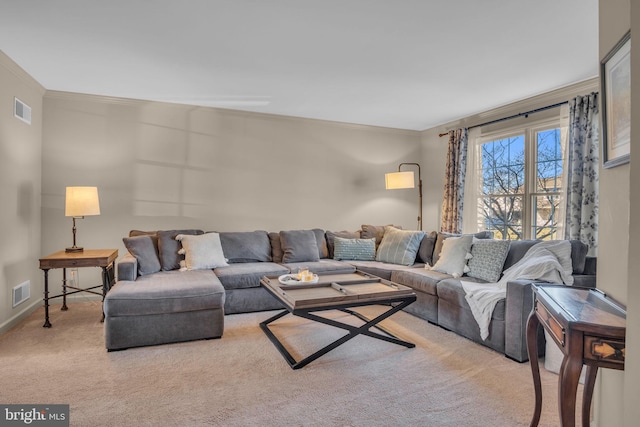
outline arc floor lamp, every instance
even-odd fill
[[[422,182],[420,165],[417,163],[401,163],[398,167],[398,172],[388,173],[385,174],[385,179],[386,189],[402,189],[415,188],[415,177],[413,171],[401,171],[402,166],[417,166],[418,172],[419,205],[419,214],[417,218],[418,222],[418,229],[423,231],[422,216],[422,205],[423,207],[422,198]]]

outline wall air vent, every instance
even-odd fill
[[[29,280],[18,285],[13,288],[13,308],[30,298],[30,282]]]
[[[26,104],[17,98],[14,98],[14,116],[19,119],[30,125],[31,123],[31,108]]]

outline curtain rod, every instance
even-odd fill
[[[502,118],[483,123],[467,127],[472,130],[472,128],[484,126],[524,116],[526,117],[530,114],[536,113],[550,109],[555,108],[568,103],[569,101],[562,102],[532,110],[525,112]],[[442,137],[449,134],[449,131],[444,133],[440,133],[438,137]]]

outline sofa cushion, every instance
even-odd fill
[[[460,234],[441,232],[437,232],[437,238],[434,249],[433,254],[433,263],[435,264],[438,260],[440,253],[442,249],[443,242],[449,237],[459,237],[464,235],[467,236],[471,236],[475,237],[479,239],[493,239],[493,232],[484,230],[474,234]]]
[[[336,236],[334,239],[334,254],[333,258],[336,260],[354,260],[371,261],[375,260],[375,255],[376,251],[375,246],[375,238],[365,239],[347,239]]]
[[[314,231],[309,230],[291,230],[287,231],[280,231],[280,237],[283,253],[282,262],[286,263],[299,262],[316,261],[320,260],[318,247]]]
[[[515,240],[511,241],[509,250],[503,266],[503,271],[509,268],[518,262],[526,253],[531,247],[540,242],[537,240]]]
[[[225,292],[219,280],[211,270],[203,270],[180,272],[176,270],[141,276],[135,281],[118,281],[110,290],[105,299],[104,308],[106,316],[148,315],[174,313],[220,308],[224,306]]]
[[[215,268],[214,272],[226,290],[236,289],[253,288],[260,287],[260,281],[263,276],[277,276],[289,273],[289,269],[282,265],[271,262],[258,262],[256,263],[242,263],[230,264],[224,267]]]
[[[589,248],[586,244],[581,241],[577,240],[570,240],[571,248],[571,254],[572,262],[573,274],[583,274],[585,269],[587,253]]]
[[[425,263],[432,265],[434,264],[433,259],[433,254],[438,233],[436,231],[432,231],[425,234],[420,244],[416,258],[416,262]]]
[[[384,262],[409,266],[415,264],[417,252],[424,235],[424,231],[415,231],[401,230],[391,226],[387,226],[381,242],[376,252],[376,261]]]
[[[138,267],[138,272],[141,276],[158,272],[161,270],[160,262],[157,250],[157,245],[155,245],[151,236],[147,235],[139,235],[132,237],[127,237],[123,238],[124,245],[131,254],[137,259]]]
[[[316,238],[316,242],[318,247],[319,254],[319,258],[322,259],[328,258],[329,256],[328,246],[324,230],[315,228],[310,231],[313,231]]]
[[[158,245],[160,262],[163,271],[168,271],[178,269],[180,268],[180,261],[184,260],[184,256],[178,253],[182,246],[175,238],[178,234],[191,235],[199,235],[203,234],[203,230],[188,229],[183,230],[176,230],[158,231]]]
[[[220,240],[225,257],[228,263],[261,262],[272,262],[271,245],[267,231],[253,231],[251,232],[219,232]]]
[[[451,278],[453,276],[433,270],[429,270],[422,268],[411,268],[413,269],[397,270],[392,272],[390,280],[394,282],[408,286],[416,290],[435,296],[437,295],[437,285],[440,281]]]
[[[465,235],[457,237],[449,237],[444,240],[440,255],[436,263],[430,268],[432,270],[452,275],[454,277],[461,277],[467,270],[467,260],[471,257],[470,252],[473,240],[473,235]]]
[[[440,281],[436,286],[439,299],[447,302],[458,307],[461,307],[469,311],[471,310],[465,298],[466,294],[459,279],[451,278]],[[505,319],[505,299],[501,299],[495,307],[492,315],[492,319],[503,320]],[[473,278],[465,278],[465,281],[482,282],[481,280]],[[473,328],[478,328],[477,321]]]
[[[499,280],[503,270],[504,262],[508,253],[510,245],[510,241],[506,240],[482,239],[478,239],[474,238],[471,250],[472,258],[468,260],[467,264],[469,268],[468,276],[484,280],[488,282],[496,282]]]
[[[361,232],[359,231],[354,232],[344,231],[333,232],[331,231],[327,231],[325,232],[328,250],[328,257],[333,259],[334,255],[334,241],[336,236],[349,239],[354,239],[361,238]]]
[[[218,233],[211,232],[196,236],[190,235],[180,234],[176,236],[176,240],[180,241],[183,247],[178,253],[185,255],[185,260],[181,262],[181,271],[188,270],[213,269],[214,268],[228,265],[225,258]]]

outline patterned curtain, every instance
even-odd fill
[[[464,196],[464,188],[466,169],[468,132],[466,128],[449,131],[449,140],[445,175],[444,196],[442,209],[442,213],[441,232],[462,233],[463,204]]]
[[[589,246],[589,256],[595,256],[597,252],[598,198],[599,144],[598,93],[593,92],[589,95],[577,97],[569,102],[569,126],[567,172],[567,183],[565,239],[571,239],[580,240]]]

